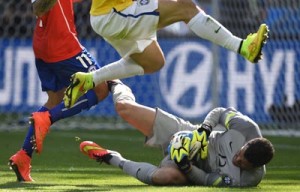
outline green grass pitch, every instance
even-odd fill
[[[125,174],[120,169],[104,164],[100,165],[94,161],[81,154],[79,150],[79,142],[74,139],[79,136],[83,140],[92,140],[107,148],[119,151],[125,157],[133,160],[150,162],[157,165],[163,156],[159,149],[148,148],[143,145],[144,138],[138,131],[130,130],[78,130],[64,131],[52,130],[45,140],[43,152],[41,155],[34,154],[32,162],[32,171],[31,175],[36,182],[30,183],[18,183],[14,174],[8,167],[7,163],[9,157],[17,151],[22,145],[26,131],[11,132],[7,131],[0,132],[1,149],[0,154],[0,191],[63,191],[67,192],[76,191],[155,191],[166,191],[178,192],[189,191],[205,192],[228,191],[286,191],[284,192],[300,191],[300,138],[286,137],[266,137],[274,143],[276,151],[274,159],[267,167],[267,175],[258,187],[245,189],[237,188],[234,189],[193,186],[187,187],[166,187],[148,186]]]

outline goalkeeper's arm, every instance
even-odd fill
[[[209,112],[205,118],[203,124],[210,125],[212,128],[217,126],[220,123],[221,117],[224,111],[226,111],[226,109],[222,107],[218,107],[214,109]]]
[[[225,175],[222,175],[218,173],[207,173],[201,169],[193,165],[192,164],[190,171],[186,173],[185,173],[189,181],[196,185],[213,186],[232,186],[232,181],[230,177]]]

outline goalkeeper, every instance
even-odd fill
[[[123,119],[136,128],[146,136],[146,146],[162,147],[165,157],[158,166],[143,162],[136,162],[125,159],[117,152],[102,148],[94,142],[86,141],[82,142],[80,146],[81,151],[89,157],[98,161],[103,161],[108,164],[119,167],[126,173],[149,185],[190,185],[213,186],[233,186],[244,187],[257,186],[261,181],[265,174],[265,164],[272,159],[274,152],[273,146],[269,140],[263,138],[258,125],[253,121],[233,108],[216,108],[209,112],[204,121],[201,125],[195,125],[191,123],[166,112],[156,107],[156,109],[141,105],[135,102],[135,98],[130,89],[119,81],[110,81],[108,84],[113,97],[117,112]]]

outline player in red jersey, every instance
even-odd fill
[[[37,18],[33,39],[33,48],[35,56],[35,60],[36,66],[41,83],[43,91],[47,91],[48,99],[44,105],[36,112],[32,113],[29,129],[23,145],[21,149],[9,159],[9,164],[16,174],[18,181],[33,181],[30,175],[31,165],[31,158],[34,150],[38,153],[42,153],[43,141],[51,124],[63,118],[67,118],[76,114],[95,105],[106,97],[108,93],[106,83],[101,84],[81,97],[75,106],[67,109],[62,101],[65,89],[69,84],[71,75],[77,72],[90,72],[100,68],[97,62],[81,44],[78,39],[74,19],[73,2],[79,0],[32,0],[33,10]]]

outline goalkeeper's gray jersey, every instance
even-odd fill
[[[221,174],[227,175],[231,178],[231,182],[233,186],[256,186],[262,179],[265,173],[265,167],[261,167],[250,171],[242,170],[231,163],[234,156],[241,148],[246,142],[254,138],[262,137],[259,128],[256,123],[246,116],[236,111],[235,109],[231,108],[226,109],[222,108],[216,108],[208,114],[205,119],[204,123],[211,125],[215,127],[219,124],[225,128],[225,131],[213,131],[209,138],[208,153],[208,157],[206,161],[205,171],[210,173],[211,172],[217,172]],[[206,182],[210,182],[209,180]]]
[[[252,171],[242,171],[237,167],[233,165],[232,160],[233,157],[242,146],[248,141],[254,138],[261,137],[261,134],[259,128],[256,123],[246,116],[243,115],[232,108],[224,109],[226,108],[214,108],[206,117],[204,123],[212,125],[213,131],[209,138],[208,158],[204,163],[204,168],[202,161],[198,162],[200,164],[199,168],[204,169],[204,171],[198,170],[195,177],[199,178],[199,180],[193,182],[200,185],[212,185],[216,176],[223,174],[227,175],[232,179],[231,186],[256,186],[261,180],[265,172],[264,167],[259,168]],[[173,134],[179,131],[188,130],[192,131],[200,127],[157,108],[157,112],[153,128],[153,136],[146,138],[146,145],[160,147],[161,147],[166,155],[167,153],[167,147]],[[219,130],[218,128],[222,127],[223,130]]]

